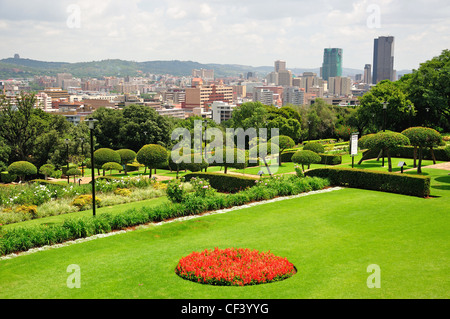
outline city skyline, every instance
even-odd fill
[[[42,61],[75,62],[86,62],[110,59],[118,59],[135,61],[176,60],[204,63],[236,64],[256,66],[271,66],[275,60],[286,60],[291,68],[315,68],[321,66],[324,48],[339,47],[345,52],[344,68],[362,69],[373,61],[373,39],[383,36],[393,35],[396,39],[395,70],[417,69],[421,63],[440,54],[450,40],[450,22],[447,18],[450,13],[450,5],[444,1],[435,0],[431,6],[428,1],[417,0],[401,3],[389,0],[369,1],[339,1],[323,0],[312,3],[303,1],[281,0],[275,4],[267,2],[242,2],[235,0],[224,2],[183,1],[179,0],[161,1],[124,1],[114,0],[93,2],[85,0],[73,1],[10,1],[0,0],[0,40],[3,44],[0,48],[0,58],[12,57],[16,53],[23,57]]]

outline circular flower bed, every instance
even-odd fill
[[[185,279],[204,284],[234,286],[254,285],[283,280],[292,277],[296,272],[295,266],[285,258],[275,256],[269,252],[265,253],[254,250],[239,248],[234,248],[220,249],[216,248],[213,250],[205,250],[201,252],[194,252],[180,260],[175,270],[176,274]]]

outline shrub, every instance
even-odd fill
[[[180,203],[184,200],[186,195],[186,191],[184,188],[183,183],[184,179],[180,179],[176,179],[172,180],[167,184],[166,193],[169,200],[174,203]]]
[[[110,175],[112,170],[122,171],[123,169],[122,165],[118,164],[120,163],[112,162],[108,162],[102,165],[102,169],[105,171],[110,171]]]
[[[83,210],[91,207],[93,202],[92,195],[79,195],[72,201],[72,205],[77,207],[81,210]],[[96,197],[96,205],[100,205],[101,204],[101,200],[100,199]]]
[[[114,192],[115,195],[124,196],[130,196],[131,194],[131,190],[124,188],[117,188]]]
[[[324,178],[328,178],[332,185],[343,186],[380,191],[396,193],[421,197],[427,197],[430,193],[430,177],[414,176],[406,174],[391,173],[357,169],[341,168],[320,168],[309,171],[305,173],[308,176],[312,176]]]
[[[308,165],[308,169],[312,163],[320,163],[321,159],[321,157],[316,153],[312,151],[308,150],[297,151],[292,157],[292,161],[295,163],[303,165],[302,166],[303,172],[304,170],[304,165]]]
[[[251,187],[255,185],[255,180],[258,180],[258,178],[248,177],[246,176],[232,175],[220,173],[203,173],[199,172],[197,173],[190,173],[184,176],[185,180],[189,181],[193,178],[200,178],[208,180],[211,186],[215,189],[221,192],[228,192],[233,193]]]
[[[316,153],[324,153],[325,149],[323,145],[321,143],[315,142],[311,142],[304,145],[303,150],[307,150],[312,151]]]
[[[209,196],[213,196],[215,194],[216,190],[212,188],[208,180],[200,178],[196,178],[194,177],[190,179],[190,182],[193,187],[195,196],[205,197]]]
[[[51,164],[45,164],[41,166],[39,170],[39,173],[45,176],[45,179],[47,179],[47,177],[52,175],[53,174],[55,170],[55,166]]]
[[[8,171],[5,171],[0,173],[1,181],[4,183],[10,183],[14,182],[17,178],[17,175],[9,173]]]
[[[167,165],[169,153],[165,148],[159,145],[155,144],[148,144],[141,148],[137,154],[137,160],[139,163],[144,165],[150,169],[150,178],[152,174],[152,169],[157,168],[163,165]]]
[[[89,217],[73,218],[65,220],[61,225],[54,225],[48,226],[42,224],[28,228],[12,228],[0,236],[0,254],[4,255],[45,245],[59,243],[66,241],[120,229],[150,222],[159,222],[164,220],[203,212],[209,209],[217,209],[226,208],[236,205],[241,205],[256,200],[273,198],[281,194],[292,195],[311,190],[316,190],[329,185],[326,179],[307,177],[302,179],[292,175],[286,177],[261,180],[254,180],[254,184],[259,185],[237,193],[226,196],[218,194],[206,197],[194,196],[189,196],[185,203],[168,203],[152,207],[144,207],[139,210],[133,209],[111,216],[107,214],[101,214],[95,218]]]
[[[342,164],[342,156],[338,155],[326,154],[319,154],[321,158],[320,164],[329,165],[338,165]]]
[[[442,138],[439,132],[433,129],[426,127],[413,127],[405,130],[401,133],[407,138],[408,138],[412,145],[419,148],[419,163],[417,172],[421,174],[421,166],[423,155],[423,148],[429,148],[433,155],[433,147],[438,146],[442,142]]]
[[[18,213],[28,214],[31,215],[32,220],[33,219],[37,218],[37,206],[35,205],[22,205],[15,208],[15,212]]]
[[[109,148],[103,148],[96,150],[94,153],[94,160],[95,166],[96,168],[100,168],[106,163],[111,162],[115,162],[120,164],[121,160],[121,158],[118,152],[113,150]]]
[[[125,168],[125,174],[128,174],[128,164],[133,162],[136,159],[137,153],[132,150],[128,149],[121,149],[116,152],[120,155],[121,159],[121,164],[123,164]]]
[[[25,161],[19,161],[13,163],[8,167],[7,171],[11,174],[19,176],[22,178],[29,175],[35,175],[37,174],[37,170],[36,166],[29,162]]]

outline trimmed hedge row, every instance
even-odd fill
[[[407,158],[414,158],[414,146],[401,146],[390,149],[390,153],[392,157]],[[434,154],[437,161],[450,161],[450,155],[446,151],[445,147],[441,147],[437,148],[433,148]],[[379,153],[379,150],[367,150],[362,154],[368,159],[377,157]],[[432,156],[431,152],[429,148],[423,148],[423,159],[432,160]],[[418,149],[417,151],[417,160],[418,158]]]
[[[328,154],[318,154],[321,156],[321,160],[320,164],[331,165],[338,165],[342,164],[342,156],[338,155]],[[292,162],[292,156],[298,151],[286,151],[288,152],[283,152],[281,155],[281,162]]]
[[[405,174],[382,172],[358,169],[342,168],[318,168],[305,173],[306,176],[328,178],[331,184],[337,186],[344,186],[356,188],[388,192],[421,197],[426,197],[430,195],[430,177],[417,176]]]
[[[246,204],[256,201],[266,200],[280,196],[288,196],[310,191],[322,189],[330,185],[326,179],[316,178],[298,178],[294,176],[290,176],[284,179],[280,178],[264,179],[255,183],[254,187],[245,190],[238,193],[226,195],[220,194],[208,197],[190,196],[186,202],[180,203],[168,203],[152,207],[143,207],[139,209],[132,209],[113,215],[106,213],[100,214],[95,217],[68,218],[61,225],[39,225],[26,228],[22,227],[16,227],[4,232],[0,231],[0,255],[5,255],[47,245],[58,244],[68,241],[106,233],[152,222],[159,222],[173,218],[199,214],[209,211],[229,208]]]
[[[257,177],[252,177],[235,175],[231,174],[201,172],[189,173],[184,176],[187,183],[194,177],[208,180],[211,186],[215,189],[221,192],[227,192],[234,193],[255,185],[255,181],[260,179]]]

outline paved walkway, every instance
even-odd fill
[[[432,165],[422,166],[422,168],[432,168],[436,169],[449,170],[450,172],[450,162],[443,162],[445,163],[436,164]],[[408,171],[417,170],[417,168],[410,168],[403,171]]]

